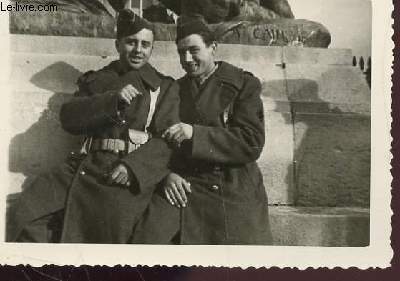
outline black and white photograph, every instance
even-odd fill
[[[391,1],[352,0],[146,0],[13,0],[0,2],[2,18],[7,18],[2,35],[9,42],[2,55],[6,98],[3,107],[2,147],[7,156],[2,171],[1,251],[0,260],[12,264],[119,264],[284,267],[388,267],[393,254],[390,244],[391,224],[390,125],[392,44]]]

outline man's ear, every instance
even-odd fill
[[[115,47],[118,53],[119,53],[120,40],[118,39],[116,39],[115,42]]]
[[[211,43],[211,46],[213,54],[215,55],[216,51],[217,51],[218,43],[215,41]]]

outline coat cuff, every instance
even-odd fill
[[[208,137],[209,132],[208,128],[205,126],[197,125],[193,125],[193,134],[191,142],[190,152],[189,156],[193,157],[194,158],[212,158],[213,151],[211,146],[209,144],[209,135]]]

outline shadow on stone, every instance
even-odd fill
[[[9,171],[13,173],[19,173],[25,176],[21,189],[29,188],[30,184],[34,181],[37,175],[47,172],[64,161],[68,152],[79,147],[80,139],[69,134],[62,130],[59,120],[59,112],[62,104],[71,97],[71,93],[63,93],[58,91],[67,85],[72,83],[75,84],[76,78],[80,76],[81,72],[65,62],[58,62],[40,71],[32,77],[30,81],[36,86],[47,91],[54,92],[47,102],[47,107],[40,114],[39,120],[29,127],[25,132],[15,135],[11,140],[9,148]],[[14,193],[7,196],[7,230],[12,219],[13,205],[18,199],[19,193]],[[31,92],[30,95],[38,95],[38,100],[43,99],[44,93]],[[14,113],[20,110],[14,109]],[[23,93],[15,92],[16,95]]]
[[[325,101],[321,96],[318,82],[310,79],[287,79],[285,80],[275,80],[264,82],[263,88],[270,89],[262,93],[274,100],[275,104],[273,111],[280,113],[287,124],[291,124],[294,145],[293,150],[293,161],[287,168],[286,183],[288,191],[293,193],[294,202],[294,208],[310,207],[304,215],[321,216],[321,221],[318,219],[311,224],[321,223],[322,231],[331,231],[337,235],[346,236],[339,239],[333,235],[325,235],[321,246],[336,246],[336,238],[340,241],[346,241],[347,245],[360,246],[366,246],[365,240],[369,240],[369,219],[365,214],[359,218],[354,212],[346,212],[338,218],[334,217],[327,221],[323,221],[323,216],[337,216],[323,210],[335,209],[331,207],[350,208],[369,208],[370,190],[370,115],[354,112],[343,112],[339,101]],[[299,237],[306,235],[308,230],[298,227]],[[296,245],[296,241],[284,241],[286,245]],[[341,227],[334,226],[339,222],[346,225]],[[313,209],[317,210],[317,214],[308,213]],[[352,225],[359,225],[358,230]],[[283,88],[285,92],[278,92]]]

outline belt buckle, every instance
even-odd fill
[[[111,151],[116,154],[118,154],[118,152],[119,152],[117,147],[116,146],[116,140],[114,139],[107,139],[107,150]]]

